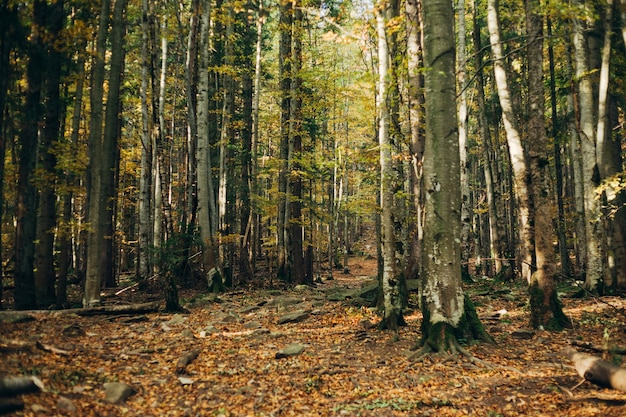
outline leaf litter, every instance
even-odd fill
[[[499,291],[494,281],[477,282],[466,288],[477,305],[479,316],[498,344],[494,346],[480,344],[465,346],[478,361],[462,357],[429,356],[419,361],[410,360],[410,348],[419,340],[420,311],[407,312],[407,326],[400,329],[397,342],[392,332],[376,330],[378,318],[373,308],[355,306],[354,300],[327,301],[326,293],[334,287],[359,288],[374,275],[375,261],[356,259],[352,274],[339,274],[315,288],[279,291],[249,290],[223,294],[207,303],[190,303],[187,315],[158,313],[130,316],[103,316],[81,317],[72,314],[32,313],[36,320],[0,324],[0,373],[4,376],[34,375],[44,383],[45,392],[20,395],[25,407],[14,416],[64,415],[97,416],[528,416],[626,416],[626,394],[585,383],[572,390],[580,380],[570,362],[560,353],[574,341],[605,348],[604,359],[619,364],[622,357],[609,349],[626,347],[626,325],[615,309],[623,311],[624,301],[619,297],[575,299],[563,297],[564,311],[573,318],[574,328],[559,332],[529,330],[525,288]],[[104,384],[118,381],[131,387],[134,393],[120,405],[107,402]],[[280,319],[299,310],[307,313],[295,321]],[[182,291],[183,296],[201,298],[201,294]]]

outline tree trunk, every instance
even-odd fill
[[[414,279],[419,276],[423,219],[423,205],[422,168],[424,147],[423,120],[423,107],[424,101],[423,88],[422,57],[421,32],[419,17],[419,0],[406,0],[407,37],[408,99],[411,136],[409,147],[411,158],[411,174],[410,179],[413,198],[413,207],[415,214],[415,224],[407,267],[405,274],[406,279]]]
[[[62,115],[62,108],[60,87],[61,79],[61,52],[53,45],[49,45],[46,64],[45,99],[45,116],[41,134],[39,153],[39,168],[44,177],[40,183],[39,192],[39,205],[37,223],[37,243],[35,251],[35,285],[37,302],[39,306],[46,307],[55,302],[54,233],[56,222],[56,157],[52,148],[59,141]],[[65,20],[63,1],[59,1],[50,6],[46,14],[49,25],[49,42],[58,37],[64,26]]]
[[[531,267],[534,263],[533,258],[533,233],[530,216],[532,211],[528,181],[528,168],[519,130],[516,124],[516,116],[517,112],[511,98],[500,37],[498,0],[489,0],[487,17],[490,36],[491,49],[494,63],[494,72],[498,95],[502,111],[502,118],[505,129],[513,173],[514,189],[517,203],[518,217],[519,257],[517,262],[523,277],[529,284],[531,280]]]
[[[461,213],[461,258],[463,261],[463,273],[469,275],[468,267],[471,254],[472,243],[470,240],[471,227],[470,200],[470,189],[468,167],[468,107],[466,90],[468,86],[466,79],[467,53],[466,49],[465,0],[458,0],[456,9],[457,19],[457,26],[456,24],[457,36],[456,48],[457,54],[457,76],[459,91],[457,101],[460,160]]]
[[[561,142],[564,135],[559,132],[558,118],[554,50],[553,43],[549,41],[548,48],[550,78],[549,82],[550,86],[551,110],[552,126],[551,133],[554,143],[555,186],[558,216],[557,221],[557,232],[562,275],[569,277],[571,273],[569,254],[566,233],[567,228],[565,214],[565,210],[563,198],[563,169],[561,155]],[[553,38],[551,17],[547,17],[547,21],[546,25],[548,38]]]
[[[302,179],[302,166],[300,162],[302,158],[302,110],[303,100],[301,66],[302,57],[303,17],[302,9],[294,1],[294,13],[291,58],[291,93],[289,127],[288,182],[288,203],[289,221],[288,232],[290,245],[288,249],[289,253],[290,281],[299,284],[313,284],[306,281],[304,258],[304,220],[302,214],[303,184]]]
[[[37,0],[33,4],[33,17],[29,42],[30,50],[26,78],[27,82],[23,112],[23,118],[20,133],[20,143],[18,175],[16,215],[15,256],[16,261],[14,278],[15,286],[14,298],[16,310],[33,309],[36,304],[34,265],[37,209],[37,192],[32,180],[37,158],[37,153],[32,151],[38,146],[39,126],[42,117],[41,98],[42,94],[41,90],[43,74],[41,70],[45,63],[45,51],[43,45],[45,37],[44,28],[45,16],[47,12],[46,2]]]
[[[464,335],[489,340],[478,319],[469,298],[465,297],[461,285],[461,251],[459,238],[461,226],[460,159],[456,112],[449,109],[456,109],[455,49],[454,38],[449,35],[454,25],[454,14],[451,1],[443,0],[425,0],[423,4],[423,25],[424,37],[430,41],[424,43],[424,66],[430,69],[425,72],[425,85],[426,145],[424,155],[424,189],[426,194],[423,251],[423,269],[421,302],[423,315],[421,344],[423,351],[458,351],[458,339]]]
[[[378,5],[376,12],[376,24],[378,43],[378,89],[377,102],[378,124],[378,135],[380,151],[380,170],[381,192],[380,201],[382,258],[383,264],[382,275],[383,317],[379,327],[397,330],[399,325],[405,324],[402,314],[402,304],[396,260],[396,243],[393,214],[394,194],[394,177],[392,155],[392,145],[389,129],[390,119],[388,106],[389,94],[389,63],[390,59],[387,41],[387,17],[390,7],[386,5]]]
[[[483,48],[481,38],[478,14],[478,6],[474,2],[473,13],[474,26],[473,35],[474,51],[480,51],[475,54],[475,67],[477,68],[476,79],[476,97],[478,108],[478,123],[481,141],[481,153],[483,160],[483,167],[485,182],[485,190],[488,208],[490,257],[495,259],[490,263],[494,266],[490,272],[499,275],[503,268],[503,261],[505,250],[504,245],[505,239],[504,235],[505,231],[500,226],[500,214],[497,207],[498,195],[497,186],[494,180],[493,157],[492,158],[493,148],[492,139],[487,116],[484,87],[483,66]]]
[[[120,90],[122,84],[125,52],[124,48],[126,0],[115,0],[112,22],[111,37],[111,48],[110,71],[103,137],[102,153],[98,157],[102,159],[102,194],[103,198],[99,213],[105,232],[103,244],[104,248],[101,268],[101,275],[104,280],[103,284],[108,287],[116,286],[115,267],[115,224],[117,201],[117,184],[119,168],[119,154],[118,139],[121,135],[120,116],[121,105],[120,100]]]
[[[245,22],[245,34],[246,40],[243,54],[246,63],[243,75],[242,86],[243,105],[242,116],[243,120],[241,160],[242,177],[241,182],[241,188],[240,233],[239,262],[239,280],[244,283],[252,278],[253,273],[250,261],[250,255],[254,250],[254,244],[251,240],[250,230],[253,222],[250,196],[253,189],[252,172],[252,157],[253,153],[252,144],[253,127],[254,119],[253,114],[254,86],[253,81],[254,69],[253,62],[254,56],[253,49],[256,32],[253,27],[252,22],[253,14],[244,16]],[[248,3],[248,8],[253,8]]]
[[[141,85],[140,89],[142,121],[141,142],[141,164],[138,213],[139,217],[139,227],[137,255],[138,278],[140,282],[147,280],[153,273],[152,251],[153,233],[152,180],[153,141],[150,134],[151,127],[150,109],[148,103],[148,79],[150,72],[150,38],[148,21],[150,13],[147,0],[142,0],[142,35],[141,56],[142,60],[141,69]]]
[[[89,144],[88,213],[88,220],[90,224],[87,237],[87,265],[83,298],[83,307],[92,307],[100,304],[101,277],[106,272],[102,270],[102,261],[104,253],[104,242],[105,236],[102,218],[99,214],[100,210],[106,203],[102,189],[103,177],[103,162],[101,158],[103,150],[103,108],[106,44],[108,32],[110,5],[110,0],[102,0],[99,21],[99,26],[96,41],[95,54],[92,65],[92,72],[90,102]]]
[[[586,247],[585,288],[589,291],[597,291],[603,275],[604,260],[603,255],[603,235],[600,206],[600,201],[596,197],[596,188],[600,181],[596,156],[596,137],[594,117],[594,104],[593,89],[587,46],[586,25],[582,18],[573,18],[573,38],[575,69],[575,78],[578,82],[577,101],[577,107],[578,111],[576,123],[580,145],[580,154],[582,170],[582,180],[585,234],[583,241]],[[584,4],[581,0],[577,0],[573,3],[584,9]]]
[[[538,0],[525,0],[527,36],[529,120],[527,126],[529,137],[533,138],[529,143],[530,177],[533,201],[536,270],[532,275],[530,285],[530,294],[531,326],[535,328],[546,328],[560,330],[569,321],[563,312],[556,291],[556,280],[557,272],[555,263],[554,240],[554,233],[552,220],[553,206],[552,191],[549,180],[550,176],[549,158],[547,154],[548,142],[545,126],[545,103],[543,85],[543,18],[541,14]]]
[[[291,92],[292,64],[291,60],[293,16],[293,7],[292,0],[281,2],[279,24],[280,39],[279,50],[279,81],[281,110],[280,127],[280,140],[278,186],[278,198],[276,199],[278,207],[277,222],[277,279],[290,280],[287,251],[289,247],[287,236],[287,228],[290,222],[288,206],[288,172],[289,140],[290,134],[289,123],[291,112]]]

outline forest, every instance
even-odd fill
[[[626,183],[624,123],[626,104],[626,3],[622,0],[375,0],[160,0],[0,0],[0,311],[0,412],[21,409],[18,415],[68,413],[103,415],[514,415],[619,415],[626,401],[626,371],[619,366],[626,347]],[[110,387],[128,382],[119,398],[111,399]]]

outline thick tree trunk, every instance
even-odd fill
[[[425,0],[423,4],[423,23],[424,37],[430,41],[424,43],[424,66],[429,69],[425,74],[426,145],[424,155],[424,189],[426,194],[423,257],[423,269],[421,301],[423,317],[421,346],[424,352],[437,351],[455,351],[459,348],[458,343],[461,334],[481,334],[481,338],[488,339],[475,313],[472,303],[464,294],[461,285],[461,251],[459,238],[461,226],[460,157],[456,113],[449,110],[456,108],[455,50],[454,39],[448,35],[454,26],[454,14],[451,1],[443,0]]]

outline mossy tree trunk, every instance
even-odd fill
[[[451,2],[446,0],[425,0],[423,4],[424,39],[428,40],[424,45],[426,136],[424,163],[425,217],[422,260],[423,268],[421,302],[423,315],[421,347],[424,352],[461,351],[459,340],[471,338],[490,340],[480,324],[471,301],[464,294],[461,283],[461,201],[460,178],[460,154],[456,112],[449,110],[456,107],[455,45],[453,37],[448,35],[454,30],[454,14]]]

